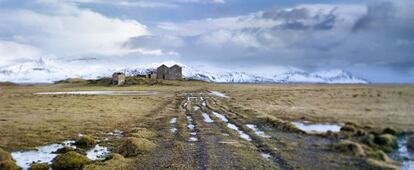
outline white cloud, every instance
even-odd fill
[[[20,60],[35,59],[43,56],[42,50],[32,46],[8,41],[1,41],[0,39],[0,67],[12,63],[17,61],[15,60]]]
[[[18,42],[28,42],[36,47],[60,57],[65,56],[100,55],[118,55],[119,51],[126,51],[122,45],[131,38],[149,34],[147,27],[134,20],[121,19],[108,17],[89,9],[83,9],[71,4],[47,0],[37,1],[44,6],[44,11],[36,11],[24,9],[14,10],[4,10],[0,12],[0,31],[12,36],[8,38]]]

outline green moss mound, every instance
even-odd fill
[[[6,161],[1,161],[0,164],[0,170],[20,170],[22,169],[18,166],[17,165],[13,160],[4,160]]]
[[[348,154],[350,154],[356,156],[365,156],[365,151],[362,146],[361,144],[348,140],[343,140],[333,145],[334,150]]]
[[[0,149],[0,162],[8,160],[12,160],[12,158],[11,154],[7,152],[1,148]]]
[[[379,135],[375,137],[374,142],[383,150],[387,152],[390,152],[398,148],[397,139],[395,136],[388,134],[382,134],[384,135]]]
[[[85,135],[80,137],[75,141],[75,145],[78,147],[83,148],[91,148],[95,146],[96,144],[96,143],[95,139],[89,136]]]
[[[83,155],[87,155],[86,154],[85,150],[78,148],[76,148],[65,146],[64,147],[59,149],[52,153],[59,154],[64,154],[68,152],[73,151]]]
[[[408,136],[407,144],[407,148],[410,150],[414,151],[414,136],[410,136],[409,138]]]
[[[388,127],[383,130],[383,134],[385,134],[398,135],[398,131],[392,128]]]
[[[121,160],[125,159],[124,156],[121,155],[116,153],[111,153],[108,157],[109,160]]]
[[[43,164],[34,163],[33,165],[32,163],[28,170],[49,170],[49,168],[48,164],[43,163]]]
[[[156,145],[152,142],[144,138],[134,138],[132,137],[125,140],[118,149],[117,152],[125,157],[131,157],[136,156],[143,153],[149,152],[155,149],[156,147]]]
[[[58,156],[53,159],[51,167],[54,169],[63,170],[70,170],[75,169],[73,170],[81,169],[88,163],[91,161],[85,156],[80,154],[73,151],[71,151],[69,152]]]
[[[355,125],[347,123],[348,124],[346,124],[342,127],[341,127],[340,131],[347,132],[355,132],[357,130],[355,126]]]

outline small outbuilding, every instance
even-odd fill
[[[112,85],[120,86],[125,84],[126,78],[125,74],[121,72],[115,72],[112,77]]]
[[[149,71],[146,76],[146,78],[151,79],[157,79],[157,72],[154,70],[150,71]]]

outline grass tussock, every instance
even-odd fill
[[[86,151],[80,148],[76,148],[65,146],[64,147],[59,149],[52,153],[59,154],[65,154],[65,153],[73,151],[83,155],[86,155]]]
[[[128,135],[128,136],[138,138],[153,138],[157,136],[158,135],[154,132],[145,128],[135,127],[137,128],[133,128]]]
[[[266,122],[266,123],[271,125],[271,126],[280,130],[286,131],[288,132],[301,133],[301,134],[305,133],[305,132],[299,129],[294,125],[291,123],[287,121],[282,120],[272,116],[264,116],[259,118],[260,120]]]
[[[114,153],[109,156],[108,160],[107,160],[103,162],[96,162],[93,164],[86,165],[84,169],[87,170],[123,170],[134,169],[132,165],[132,160],[124,158],[123,156],[119,154]]]
[[[83,148],[91,148],[95,146],[96,144],[96,143],[95,139],[90,136],[85,135],[80,137],[75,141],[75,145],[78,147]]]
[[[12,160],[6,160],[1,162],[0,163],[0,169],[3,170],[21,170],[21,168],[17,166],[15,162]]]
[[[344,153],[353,155],[354,156],[366,156],[365,151],[362,146],[361,144],[348,140],[341,140],[341,141],[337,143],[333,146],[334,150]]]
[[[401,169],[397,166],[396,165],[381,161],[373,159],[367,159],[366,163],[367,162],[372,168],[372,169],[383,170],[398,170]]]
[[[11,154],[1,148],[0,149],[0,162],[8,160],[12,160],[12,158]]]
[[[387,152],[390,152],[398,148],[397,139],[395,136],[388,134],[381,134],[383,135],[379,135],[375,136],[374,142],[383,150]]]
[[[76,170],[78,169],[82,169],[85,165],[89,163],[90,161],[87,157],[78,153],[72,151],[61,155],[59,155],[52,160],[52,165],[50,166],[54,169],[63,169],[61,170],[72,169]]]
[[[17,166],[15,162],[12,158],[11,154],[7,152],[1,148],[0,149],[0,169],[3,170],[20,170],[21,168]]]
[[[44,163],[34,163],[27,169],[30,170],[49,170],[49,168],[48,164]]]
[[[130,137],[125,140],[117,150],[117,152],[125,157],[133,157],[143,153],[146,153],[152,151],[156,148],[156,144],[149,140],[144,138],[138,138]]]

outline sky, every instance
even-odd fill
[[[0,68],[42,58],[79,67],[80,63],[75,61],[87,61],[83,65],[94,67],[131,66],[155,62],[174,61],[193,66],[242,71],[272,71],[272,68],[292,67],[311,72],[334,69],[342,69],[375,83],[414,83],[414,21],[413,0],[261,0],[85,0],[0,0]]]

